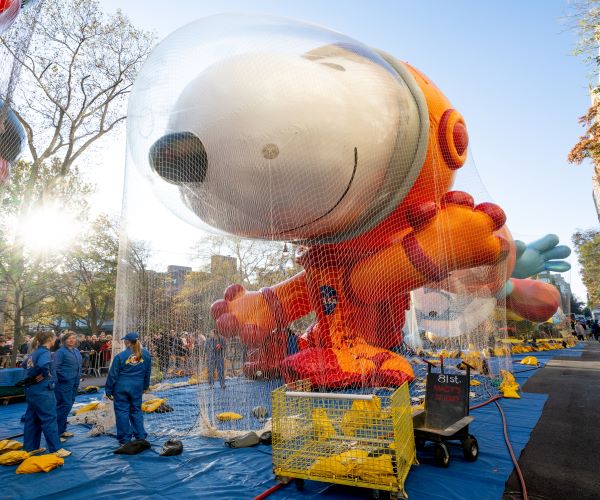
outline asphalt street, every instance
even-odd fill
[[[586,346],[581,358],[557,356],[526,382],[522,388],[524,392],[549,394],[549,396],[540,419],[519,459],[519,463],[524,476],[529,498],[533,500],[547,499],[590,500],[600,500],[600,343],[592,342]],[[506,484],[504,500],[522,499],[517,474],[513,472]]]

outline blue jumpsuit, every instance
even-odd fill
[[[57,422],[59,436],[66,431],[67,423],[67,418],[75,401],[77,394],[82,371],[82,358],[78,349],[62,346],[55,352],[54,356],[53,367],[56,381],[55,392],[57,403]]]
[[[132,435],[137,439],[145,439],[147,435],[144,429],[143,420],[143,414],[141,408],[143,391],[149,389],[151,370],[151,356],[147,350],[142,349],[142,360],[138,359],[129,347],[113,358],[106,383],[105,390],[106,396],[113,396],[117,430],[117,438],[121,444],[131,440]]]
[[[54,391],[54,381],[52,375],[52,356],[48,348],[41,346],[28,359],[25,367],[28,377],[35,377],[40,374],[44,376],[43,380],[25,388],[26,400],[28,404],[24,419],[24,451],[31,451],[40,448],[41,435],[43,431],[49,452],[55,452],[61,448],[57,424],[57,414],[56,399]]]
[[[209,337],[206,342],[207,361],[208,369],[208,381],[210,386],[212,386],[214,382],[214,373],[215,368],[222,388],[225,386],[224,359],[225,343],[224,339],[219,336]]]

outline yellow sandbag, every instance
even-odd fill
[[[364,481],[380,483],[382,480],[387,483],[388,477],[393,478],[394,472],[391,454],[383,454],[379,456],[369,457],[368,451],[360,449],[346,451],[340,454],[322,458],[317,460],[310,469],[311,474],[329,477],[334,476],[357,476]]]
[[[421,403],[416,405],[411,405],[411,410],[412,414],[413,414],[419,411],[424,410],[424,402]],[[391,449],[391,444],[390,447]]]
[[[481,372],[483,365],[481,358],[481,354],[476,351],[469,352],[463,353],[463,358],[462,356],[463,361],[471,366],[476,370]]]
[[[59,466],[64,465],[64,459],[52,454],[45,454],[47,455],[36,456],[28,458],[22,462],[16,470],[16,474],[25,474],[41,472],[48,472]]]
[[[18,450],[22,449],[23,445],[22,443],[14,440],[10,440],[6,439],[8,440],[0,440],[0,454],[5,453],[9,451]]]
[[[341,463],[340,456],[336,455],[331,457],[321,458],[315,461],[313,465],[309,468],[309,473],[314,475],[330,477],[335,476],[344,476],[348,475],[348,470],[345,465]]]
[[[537,358],[534,356],[528,356],[524,358],[523,358],[520,363],[522,365],[529,365],[536,366],[539,364]]]
[[[344,435],[349,436],[354,436],[357,430],[371,425],[376,420],[380,418],[381,410],[381,399],[375,396],[370,400],[354,400],[350,409],[344,413],[341,424],[341,428]]]
[[[504,389],[502,388],[510,386],[515,386],[519,387],[519,385],[516,381],[513,374],[510,372],[506,370],[501,370],[501,375],[503,379],[501,384],[500,385],[500,389]]]
[[[357,461],[354,473],[360,477],[363,481],[377,483],[386,483],[394,477],[394,471],[391,454],[383,454],[375,457],[367,457]]]
[[[509,398],[520,399],[520,397],[516,389],[510,387],[503,390],[503,397],[505,398]]]
[[[509,352],[503,347],[495,347],[493,350],[494,356],[499,357],[505,356]]]
[[[309,470],[311,474],[329,477],[336,476],[345,476],[354,475],[357,468],[363,460],[367,459],[368,455],[368,451],[357,449],[359,450],[349,450],[339,454],[321,458],[315,461]]]
[[[89,403],[78,409],[74,412],[75,415],[79,415],[79,414],[95,410],[100,409],[102,408],[101,404],[98,400],[93,402]]]
[[[142,403],[142,411],[147,413],[151,413],[158,409],[162,404],[166,402],[166,399],[160,398],[154,398],[149,400]]]
[[[223,421],[238,420],[243,418],[243,416],[237,413],[233,412],[222,412],[224,413],[217,414],[217,418],[219,421]]]
[[[520,398],[517,392],[520,386],[516,381],[513,374],[510,372],[505,370],[501,370],[501,374],[503,378],[502,382],[499,387],[500,393],[501,391],[505,398]]]
[[[480,386],[481,384],[478,380],[474,379],[473,378],[470,382],[470,386]]]
[[[313,428],[315,433],[316,439],[321,440],[327,439],[336,435],[335,429],[329,419],[327,415],[326,410],[321,408],[317,408],[312,410],[312,416]]]
[[[0,456],[0,465],[15,465],[20,463],[26,459],[30,457],[30,455],[28,452],[20,450],[13,451],[9,451],[1,455]]]

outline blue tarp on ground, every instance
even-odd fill
[[[116,439],[106,436],[92,438],[86,437],[87,429],[81,426],[71,426],[76,435],[67,444],[73,455],[65,460],[65,466],[47,474],[27,475],[16,475],[14,466],[0,468],[0,497],[10,499],[56,498],[66,499],[87,496],[109,496],[115,498],[212,498],[219,497],[223,499],[252,498],[274,484],[271,468],[271,448],[263,445],[252,448],[235,450],[224,447],[221,440],[196,437],[189,437],[184,440],[185,452],[178,457],[161,457],[151,451],[135,456],[113,455],[112,451],[116,446]],[[474,463],[465,462],[460,448],[451,449],[453,459],[448,470],[434,467],[432,453],[419,453],[420,465],[412,468],[406,483],[406,489],[411,499],[498,499],[502,497],[505,482],[512,471],[513,466],[504,442],[500,414],[493,403],[472,412],[476,418],[469,430],[477,437],[480,447],[480,459]],[[501,400],[507,416],[509,434],[515,453],[519,456],[540,416],[547,397],[543,395],[523,393],[521,400]],[[370,491],[307,481],[304,492],[297,492],[292,485],[278,491],[269,498],[313,498],[320,496],[333,499],[354,498],[370,498]],[[0,438],[23,431],[19,419],[25,410],[25,403],[19,403],[0,408]],[[570,351],[548,351],[547,358],[581,350],[580,345]],[[532,370],[518,375],[520,384],[537,371]],[[165,438],[151,440],[158,451]],[[90,395],[77,398],[81,402],[90,400]]]
[[[24,379],[26,374],[26,370],[19,368],[5,368],[0,370],[0,386],[15,386],[16,383]]]
[[[583,351],[585,347],[586,343],[580,342],[574,348],[548,351],[535,352],[522,354],[513,355],[514,371],[515,378],[519,384],[523,385],[527,379],[535,373],[541,368],[550,360],[556,357],[581,357]],[[523,358],[529,356],[535,356],[539,363],[539,367],[534,367],[527,365],[521,365],[520,362]]]

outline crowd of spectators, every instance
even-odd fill
[[[82,355],[83,363],[83,374],[99,374],[103,370],[107,370],[110,364],[112,353],[112,335],[102,332],[98,335],[91,335],[77,334],[77,346]],[[0,368],[7,368],[14,367],[11,363],[11,358],[13,350],[13,341],[6,339],[0,339]],[[20,366],[20,360],[26,355],[34,350],[32,346],[32,336],[26,335],[18,350],[18,354],[16,362],[16,366]],[[53,346],[50,350],[53,352],[60,348],[59,335]],[[68,332],[70,330],[64,330],[61,334]]]
[[[578,320],[572,317],[570,321],[571,326],[572,334],[578,338],[578,340],[590,341],[594,340],[596,341],[600,341],[600,325],[597,319]]]

